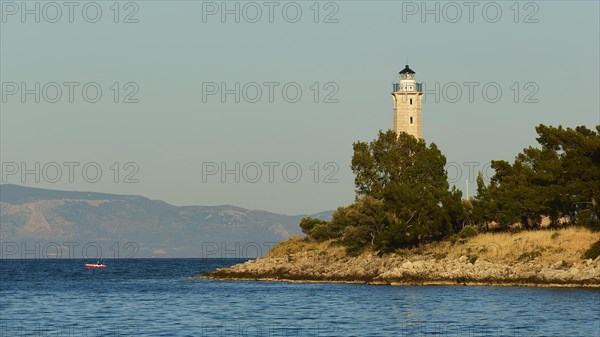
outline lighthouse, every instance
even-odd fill
[[[393,90],[392,94],[394,103],[394,131],[399,135],[402,131],[419,139],[423,139],[422,128],[422,99],[423,95],[421,83],[416,83],[415,72],[407,66],[399,73],[401,82],[393,84]]]

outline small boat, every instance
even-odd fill
[[[105,268],[108,267],[104,264],[100,262],[96,262],[98,263],[87,263],[85,264],[86,268],[91,269]]]

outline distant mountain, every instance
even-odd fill
[[[159,200],[151,200],[141,196],[52,190],[4,184],[0,188],[0,258],[43,257],[57,256],[93,259],[100,256],[96,251],[102,249],[102,257],[230,257],[247,258],[266,254],[268,247],[295,234],[300,234],[299,221],[304,215],[289,216],[258,210],[251,210],[229,205],[215,206],[175,206]],[[332,211],[324,211],[310,216],[326,219],[331,217]]]

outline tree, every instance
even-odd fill
[[[391,214],[386,211],[383,199],[377,199],[371,196],[364,196],[356,200],[350,207],[340,208],[334,214],[332,218],[332,227],[336,229],[342,233],[342,238],[345,243],[356,246],[373,245],[377,236],[388,226],[391,220]]]
[[[365,247],[370,246],[383,251],[397,247],[415,245],[423,241],[439,239],[450,233],[454,229],[459,230],[465,217],[461,201],[462,193],[454,187],[450,192],[445,169],[446,160],[435,144],[427,146],[423,140],[419,140],[405,133],[398,135],[392,130],[386,132],[379,132],[378,138],[369,143],[359,142],[353,144],[354,152],[352,160],[352,168],[356,176],[356,201],[348,207],[339,207],[334,213],[330,222],[309,218],[302,219],[300,226],[309,237],[318,240],[336,238],[355,252]]]
[[[392,130],[385,132],[380,131],[379,137],[370,143],[358,142],[354,144],[354,155],[352,159],[352,169],[355,174],[356,193],[358,198],[367,196],[381,201],[387,214],[373,241],[379,248],[418,244],[422,241],[440,238],[449,233],[462,216],[462,208],[460,204],[461,193],[457,190],[450,191],[445,168],[446,160],[435,144],[427,146],[423,140],[419,140],[405,133],[397,134]]]
[[[303,217],[300,222],[300,226],[302,230],[307,236],[316,240],[324,240],[332,238],[336,236],[329,228],[329,222],[321,219],[310,217]]]
[[[487,187],[484,180],[482,172],[479,172],[476,180],[477,188],[477,192],[476,196],[472,199],[471,204],[472,221],[479,224],[487,230],[489,229],[488,224],[496,219],[496,208],[490,192]]]
[[[433,142],[428,148],[423,140],[418,140],[412,136],[405,133],[398,135],[392,130],[385,132],[380,131],[378,138],[370,143],[360,142],[353,143],[354,153],[351,167],[356,176],[355,181],[357,196],[368,195],[378,199],[383,196],[385,187],[391,182],[399,182],[415,187],[423,188],[430,185],[439,186],[448,186],[444,165],[447,161]]]
[[[597,200],[600,193],[600,126],[596,126],[596,132],[581,125],[574,129],[541,125],[535,128],[538,134],[537,140],[541,148],[528,147],[517,155],[513,164],[503,161],[492,161],[492,168],[496,171],[489,186],[482,186],[480,191],[478,180],[478,193],[476,207],[476,213],[484,220],[494,219],[506,226],[518,222],[528,228],[535,228],[539,226],[542,216],[548,216],[555,226],[563,215],[575,217],[578,209],[585,204],[593,223],[598,217],[598,209]]]
[[[477,222],[485,224],[494,221],[500,223],[503,229],[519,221],[527,228],[538,228],[543,216],[548,216],[555,225],[561,217],[568,216],[580,224],[600,230],[598,199],[600,195],[600,125],[594,131],[582,126],[572,129],[557,128],[540,125],[536,129],[541,148],[528,147],[518,154],[512,164],[504,160],[492,161],[492,167],[495,171],[488,186],[480,173],[477,178],[477,195],[471,200],[461,201],[462,193],[454,186],[450,191],[445,169],[446,159],[434,143],[428,145],[405,133],[398,135],[393,131],[379,132],[378,138],[369,143],[357,142],[353,144],[354,153],[351,166],[355,174],[356,200],[351,206],[337,208],[330,222],[308,217],[301,220],[300,227],[309,237],[318,240],[337,239],[356,251],[368,246],[384,251],[403,246],[412,246],[427,241],[440,239],[451,233],[461,231],[466,223]]]

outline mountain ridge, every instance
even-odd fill
[[[138,195],[127,195],[91,192],[52,190],[3,183],[0,187],[0,240],[14,244],[26,243],[77,242],[84,244],[92,242],[108,247],[112,244],[133,242],[140,248],[137,257],[228,257],[249,258],[266,254],[267,250],[250,253],[241,251],[233,255],[228,247],[242,246],[251,244],[268,245],[285,240],[291,236],[300,234],[299,221],[303,216],[313,216],[328,219],[333,211],[320,212],[312,215],[285,215],[262,210],[252,210],[232,205],[204,206],[196,205],[176,206],[160,200],[154,200]],[[221,252],[214,252],[214,245],[224,247]],[[0,252],[6,255],[6,250],[1,248]]]

